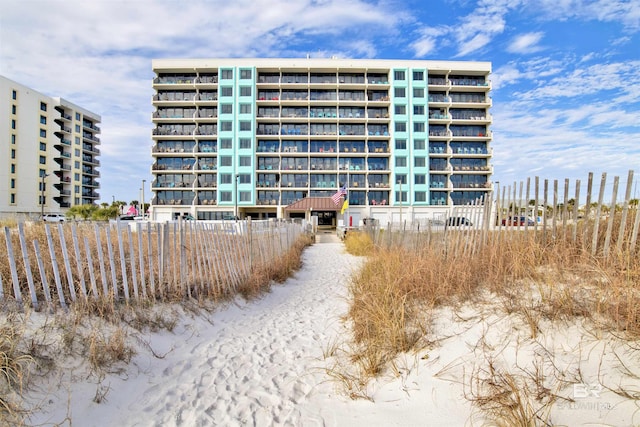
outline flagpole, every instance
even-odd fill
[[[350,190],[350,162],[348,163],[347,172],[347,193],[345,197],[345,201],[348,203],[347,206],[346,215],[347,213],[347,222],[349,218],[349,214],[350,204],[348,201]],[[350,223],[347,223],[347,226],[350,226]]]

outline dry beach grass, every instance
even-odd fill
[[[628,371],[630,378],[639,378],[636,369],[640,351],[640,257],[627,251],[613,253],[605,259],[592,256],[583,241],[560,237],[545,240],[531,230],[527,233],[492,233],[479,251],[446,251],[435,245],[427,245],[418,249],[404,245],[388,247],[379,246],[370,251],[365,265],[350,284],[351,304],[348,319],[352,326],[355,344],[351,351],[351,358],[358,368],[358,376],[346,377],[347,388],[362,390],[368,380],[393,367],[395,358],[400,354],[437,347],[438,319],[444,309],[451,310],[460,321],[463,310],[473,307],[473,317],[482,312],[480,323],[493,319],[479,337],[474,351],[479,361],[470,372],[443,372],[442,376],[464,383],[466,397],[475,403],[492,425],[511,426],[551,425],[551,410],[554,404],[570,400],[561,391],[587,380],[580,376],[580,364],[556,366],[555,348],[544,344],[546,336],[555,334],[552,329],[578,323],[584,326],[582,333],[603,339],[607,337],[626,347],[623,357],[618,357],[620,368]],[[534,365],[501,364],[496,361],[510,351],[524,353],[526,348],[534,354],[543,354]],[[371,237],[365,233],[350,233],[345,240],[347,251],[361,255],[363,247],[373,247]],[[637,381],[630,386],[610,385],[600,377],[602,386],[636,403],[640,402],[640,392]],[[506,319],[519,325],[517,335],[505,329],[501,338],[490,343],[490,329]],[[516,335],[519,342],[510,342],[508,337]],[[600,363],[607,364],[604,355]]]

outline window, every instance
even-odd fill
[[[407,158],[405,157],[396,157],[395,164],[396,167],[406,167],[407,165]]]
[[[11,172],[12,173],[16,173],[16,165],[12,163],[10,168]]]
[[[395,142],[395,149],[399,150],[403,150],[407,148],[407,144],[405,139],[396,139]]]
[[[80,126],[81,125],[77,124],[75,126],[75,131],[79,133],[81,130]]]
[[[11,159],[15,159],[16,157],[16,151],[15,149],[11,149]]]
[[[221,166],[226,167],[232,166],[232,157],[230,156],[220,156],[219,158]]]
[[[80,138],[76,136],[75,139],[75,144],[78,145],[80,144]]]
[[[230,184],[232,181],[231,174],[221,174],[220,176],[220,180],[221,184]]]
[[[420,81],[424,80],[424,72],[422,71],[413,71],[413,80]]]
[[[41,115],[40,118],[40,123],[44,125],[46,125],[47,121],[46,116]]]
[[[231,69],[225,69],[221,71],[221,79],[226,80],[233,79],[233,70]]]
[[[46,156],[39,156],[39,163],[42,164],[46,164]]]
[[[80,192],[80,187],[79,185],[75,185],[74,188],[74,192],[75,194],[79,194]]]
[[[220,139],[220,148],[223,149],[231,149],[233,148],[232,139],[228,138],[224,138]]]
[[[79,161],[75,161],[74,164],[74,168],[76,169],[80,169],[80,163]]]
[[[243,149],[251,149],[252,147],[251,141],[253,141],[249,138],[241,138],[239,142],[240,147],[238,148]]]
[[[16,105],[12,105],[12,114],[14,114],[15,115],[17,111],[17,109]]]
[[[13,134],[11,136],[11,142],[12,144],[16,144],[16,136],[17,135]]]
[[[40,150],[42,151],[46,151],[46,143],[42,142],[40,142]]]
[[[224,132],[227,132],[232,131],[233,127],[232,126],[232,121],[221,121],[220,124],[220,130]]]
[[[395,122],[395,131],[398,132],[406,132],[406,127],[407,127],[405,122]]]
[[[46,113],[47,109],[47,104],[43,102],[42,103],[41,101],[40,106],[41,111],[45,111]]]
[[[14,189],[15,187],[15,178],[11,178],[10,183],[10,188]]]
[[[415,196],[414,194],[415,200],[417,202],[426,202],[426,192],[415,192]]]
[[[425,107],[422,105],[414,105],[413,109],[414,115],[424,115],[425,113]]]
[[[402,98],[406,97],[406,89],[404,88],[394,88],[394,96],[397,98]]]
[[[75,173],[74,176],[74,181],[79,181],[80,179],[80,175],[79,173]]]
[[[413,88],[413,97],[416,98],[423,98],[425,97],[425,93],[424,88]]]
[[[11,193],[10,196],[10,202],[11,204],[15,204],[16,202],[16,197],[15,193]]]
[[[240,191],[239,194],[239,201],[244,202],[250,202],[251,200],[251,192],[247,191]]]
[[[240,70],[240,79],[244,80],[253,78],[252,77],[252,70],[250,69],[244,69]]]
[[[395,114],[400,115],[405,115],[406,113],[406,106],[404,105],[395,105],[394,110]]]
[[[426,161],[424,157],[416,157],[414,160],[415,167],[425,167],[426,163]]]
[[[11,127],[12,129],[16,129],[16,121],[17,120],[13,119],[11,121]]]
[[[240,131],[251,131],[251,126],[252,122],[250,121],[240,121]]]
[[[223,202],[231,202],[232,200],[232,192],[228,191],[221,191],[220,194],[220,200]]]
[[[240,156],[239,159],[239,165],[242,166],[251,166],[251,156]]]
[[[40,129],[40,137],[42,138],[46,138],[46,130],[44,129]]]
[[[252,94],[252,87],[248,86],[243,86],[241,87],[240,88],[240,96],[251,96]]]
[[[81,116],[79,112],[76,112],[75,115],[76,120],[79,121],[81,120]]]
[[[239,183],[242,184],[250,184],[251,182],[251,174],[239,174]]]
[[[220,95],[225,97],[229,97],[233,96],[233,87],[221,87],[220,91]]]
[[[426,175],[420,174],[414,176],[414,180],[415,184],[425,184],[426,182]]]
[[[41,178],[46,175],[46,170],[44,169],[40,169],[39,172],[39,177]]]
[[[419,150],[424,150],[425,148],[425,140],[421,139],[418,139],[414,140],[414,149]]]
[[[228,104],[220,104],[220,113],[223,114],[232,114],[233,112],[233,106],[234,105],[226,103]]]
[[[400,70],[396,70],[395,72],[394,70],[394,80],[405,80],[405,71]]]
[[[425,132],[425,123],[421,122],[414,122],[414,131],[417,132]]]
[[[80,154],[80,149],[74,149],[75,156],[78,156],[79,158]]]
[[[406,185],[407,183],[407,178],[406,174],[396,174],[396,183],[401,183],[402,185]]]
[[[16,90],[12,90],[12,99],[15,100],[17,99],[17,92]]]
[[[251,114],[252,112],[252,105],[247,103],[241,103],[240,106],[240,114]]]

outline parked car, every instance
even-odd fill
[[[133,215],[123,215],[119,217],[120,221],[132,221],[136,219],[137,218]]]
[[[452,226],[471,226],[473,225],[471,221],[468,218],[464,217],[448,217],[446,221],[446,225],[447,227]]]
[[[531,226],[535,225],[535,222],[531,219],[524,216],[517,216],[515,217],[510,217],[502,219],[502,225],[505,226],[523,226],[528,225],[526,226]]]
[[[45,214],[43,218],[44,221],[49,222],[62,222],[66,221],[66,217],[64,215],[60,214]]]

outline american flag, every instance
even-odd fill
[[[347,191],[345,186],[342,186],[331,198],[335,205],[338,205],[341,197],[344,195],[347,195]]]

